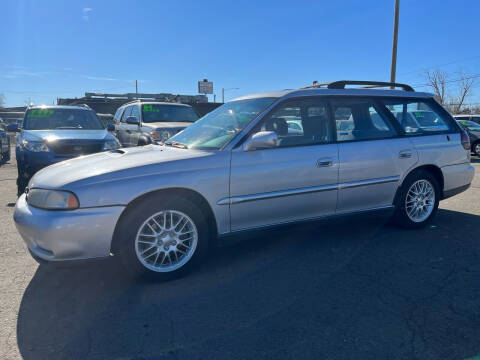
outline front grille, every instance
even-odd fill
[[[102,151],[103,147],[103,143],[85,143],[75,142],[75,143],[60,141],[56,141],[48,145],[56,154],[63,155],[81,155],[90,154]]]

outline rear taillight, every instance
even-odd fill
[[[462,129],[461,134],[461,141],[462,145],[466,151],[471,149],[470,140],[468,135],[466,131]]]

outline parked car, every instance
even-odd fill
[[[9,161],[10,159],[10,137],[8,133],[7,132],[7,126],[0,117],[0,165]]]
[[[198,116],[191,106],[185,104],[160,102],[147,102],[136,101],[125,104],[117,110],[114,116],[117,136],[123,147],[139,146],[149,144],[153,142],[162,142],[181,131],[194,122],[198,120]]]
[[[453,115],[456,120],[461,120],[472,121],[476,123],[480,124],[480,115],[476,114],[460,114],[458,115]]]
[[[472,151],[475,155],[480,156],[480,124],[476,123],[472,121],[464,120],[457,120],[458,123],[465,129],[468,134],[470,140],[471,146]]]
[[[133,273],[161,280],[179,276],[191,270],[209,253],[212,240],[237,232],[367,211],[392,211],[394,223],[406,228],[422,228],[434,218],[440,201],[463,191],[469,187],[475,171],[470,162],[470,143],[467,135],[445,109],[435,101],[432,94],[416,92],[407,85],[372,82],[359,82],[368,86],[400,86],[405,90],[345,88],[348,84],[357,82],[340,81],[329,84],[327,88],[310,87],[244,96],[222,105],[161,145],[126,148],[66,161],[38,172],[30,181],[27,192],[17,200],[14,217],[17,228],[35,258],[51,261],[61,261],[105,257],[113,254]],[[436,115],[435,127],[429,125],[428,130],[407,131],[407,125],[400,122],[395,114],[403,109],[404,115],[416,108],[427,109]],[[301,115],[303,135],[289,134],[283,114],[285,108],[296,108]],[[348,137],[338,137],[335,121],[351,117],[354,126]],[[379,116],[374,122],[372,113]]]
[[[118,148],[119,144],[115,137],[104,128],[93,110],[86,106],[40,106],[38,107],[31,107],[26,110],[24,119],[18,131],[16,142],[16,155],[18,171],[17,187],[19,195],[23,193],[31,177],[39,170],[51,164],[75,157]]]

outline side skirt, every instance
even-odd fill
[[[328,215],[317,217],[298,220],[279,223],[266,225],[255,227],[236,230],[227,233],[219,234],[217,238],[222,238],[242,233],[255,232],[255,231],[264,230],[282,227],[287,226],[300,224],[327,220],[355,215],[369,213],[383,213],[386,215],[393,215],[395,208],[393,205],[386,206],[351,212],[345,212]]]

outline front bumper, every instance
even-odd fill
[[[106,257],[110,255],[111,242],[115,227],[124,207],[118,206],[77,209],[72,211],[54,211],[44,210],[32,207],[27,204],[24,193],[17,201],[14,214],[14,219],[17,229],[33,255],[41,259],[49,261],[78,260]]]

